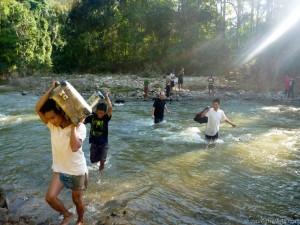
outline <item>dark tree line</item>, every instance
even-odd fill
[[[212,74],[216,75],[228,73],[235,68],[251,67],[254,72],[273,73],[280,74],[298,71],[299,67],[295,61],[299,59],[298,37],[299,31],[299,26],[288,32],[280,39],[271,46],[247,62],[243,61],[242,56],[256,41],[270,33],[272,28],[279,22],[278,17],[285,17],[284,12],[288,14],[292,1],[276,0],[120,0],[62,0],[58,1],[50,0],[1,0],[0,5],[0,74],[5,75],[17,74],[22,75],[40,74],[45,72],[66,73],[100,73],[104,72],[135,73],[147,70],[160,71],[165,71],[171,68],[177,69],[183,65],[189,74],[200,75]],[[293,50],[293,55],[286,54],[289,50]],[[282,56],[288,57],[283,61]]]

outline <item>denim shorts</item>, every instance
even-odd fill
[[[60,181],[63,183],[64,187],[68,188],[74,191],[77,190],[82,190],[86,188],[84,182],[85,184],[85,179],[87,179],[87,174],[83,175],[70,175],[62,173],[60,173]]]

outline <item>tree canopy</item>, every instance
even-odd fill
[[[99,73],[104,72],[135,73],[150,69],[164,72],[170,69],[177,69],[184,66],[187,72],[194,75],[225,74],[237,68],[251,68],[251,73],[277,74],[296,73],[299,69],[299,51],[298,36],[300,28],[299,21],[279,37],[271,42],[250,58],[251,52],[267,39],[285,18],[289,16],[294,8],[300,7],[298,1],[270,0],[105,0],[47,0],[1,0],[0,5],[0,74],[9,74],[30,75],[47,72],[66,73]]]

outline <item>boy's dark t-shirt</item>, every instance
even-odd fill
[[[161,98],[158,98],[154,101],[153,106],[155,109],[154,113],[154,117],[157,119],[163,119],[164,115],[164,108],[166,104],[166,102],[165,101],[160,99]]]
[[[111,117],[109,117],[106,113],[100,120],[95,113],[94,115],[89,115],[85,120],[84,124],[90,123],[91,125],[90,131],[89,142],[90,143],[97,145],[100,145],[108,143],[108,122],[110,121]]]

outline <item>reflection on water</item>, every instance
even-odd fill
[[[194,114],[211,102],[168,102],[168,108],[172,111],[171,115],[165,115],[165,122],[161,124],[153,124],[151,117],[152,102],[129,102],[114,106],[112,119],[109,128],[110,149],[107,164],[104,172],[100,173],[97,166],[89,163],[89,143],[85,140],[84,149],[89,168],[89,189],[84,193],[86,205],[86,224],[234,224],[275,223],[280,220],[300,222],[299,205],[300,201],[299,188],[300,163],[299,151],[300,141],[299,107],[276,105],[264,105],[260,103],[223,100],[221,107],[229,118],[237,124],[237,129],[227,124],[221,125],[220,138],[216,143],[207,143],[204,139],[204,126],[193,121]],[[37,96],[22,96],[18,93],[7,92],[0,94],[0,151],[1,185],[9,194],[12,199],[12,211],[18,215],[22,214],[40,216],[55,223],[60,219],[47,205],[44,200],[44,195],[47,189],[51,175],[51,153],[48,129],[39,120],[34,111]],[[68,208],[75,212],[69,192],[63,191],[62,196]]]

